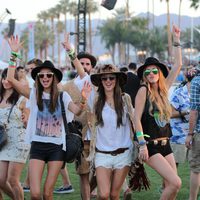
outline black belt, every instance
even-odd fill
[[[110,155],[115,156],[119,154],[123,153],[130,148],[119,148],[113,151],[102,151],[96,148],[95,147],[96,152],[107,154],[112,154]]]

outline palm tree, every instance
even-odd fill
[[[92,0],[88,0],[87,3],[87,8],[88,18],[89,34],[89,51],[92,55],[92,29],[91,18],[91,14],[96,12],[98,11],[98,7],[96,3]]]
[[[77,19],[78,13],[78,4],[77,3],[73,1],[74,2],[70,2],[69,8],[69,12],[74,18],[75,26],[74,24],[75,29],[74,32],[77,33],[78,31],[77,21],[79,20]],[[77,46],[77,37],[74,37],[74,39],[75,49]]]
[[[178,26],[181,27],[181,10],[182,0],[180,0],[179,5],[179,15]]]
[[[172,56],[172,43],[171,38],[170,23],[170,17],[169,4],[169,0],[165,0],[167,4],[167,26],[168,40],[168,61],[171,62]],[[161,2],[164,0],[160,0]]]
[[[65,35],[67,31],[68,32],[69,32],[67,28],[67,14],[69,10],[69,0],[60,0],[61,9],[60,12],[64,15],[64,19],[65,31]]]
[[[199,8],[200,2],[199,0],[189,0],[191,1],[191,5],[190,6],[196,10]]]

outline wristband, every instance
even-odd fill
[[[19,59],[21,59],[22,58],[20,54],[20,53],[12,51],[11,54],[13,56]]]
[[[76,58],[76,54],[74,50],[75,49],[69,49],[71,50],[67,51],[68,55],[69,56],[71,61],[74,61]]]
[[[193,136],[195,134],[193,133],[188,133],[188,136]]]
[[[9,66],[17,67],[16,66],[16,62],[10,61],[9,62]]]
[[[144,136],[142,131],[137,131],[136,134],[137,138],[140,137]]]

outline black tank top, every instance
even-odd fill
[[[146,141],[151,140],[158,138],[165,137],[171,137],[172,135],[171,127],[170,126],[169,122],[164,125],[166,126],[163,127],[159,126],[154,118],[154,116],[151,116],[149,113],[149,109],[150,103],[148,97],[147,97],[144,110],[141,121],[143,129],[143,133],[148,135],[151,137],[149,138],[145,137]]]

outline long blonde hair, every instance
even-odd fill
[[[153,115],[153,105],[155,105],[158,110],[160,120],[165,120],[169,121],[171,116],[172,111],[170,103],[168,99],[168,89],[166,85],[165,78],[162,73],[160,69],[158,67],[159,71],[158,89],[158,90],[153,87],[152,86],[144,75],[143,73],[143,79],[146,84],[148,88],[148,95],[150,103],[149,111],[150,115],[154,116]]]

